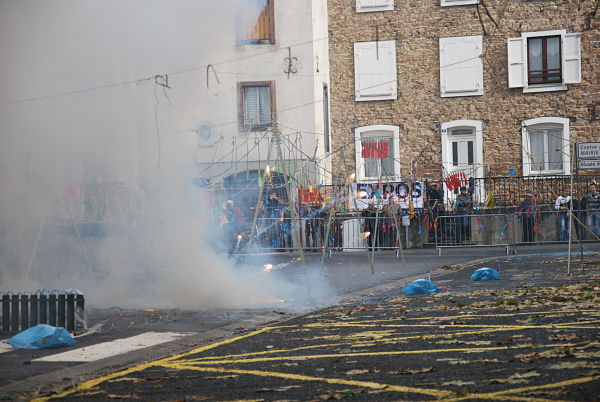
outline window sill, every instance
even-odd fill
[[[239,128],[240,132],[248,132],[265,131],[273,127],[271,123],[268,124],[256,125],[248,126],[244,125],[240,125]]]
[[[544,171],[540,173],[530,173],[527,175],[523,175],[524,179],[541,179],[545,178],[549,176],[566,176],[570,175],[570,173],[562,171]]]
[[[442,0],[440,6],[443,7],[456,6],[467,5],[478,4],[480,0],[446,0],[445,2]]]
[[[479,90],[470,91],[466,91],[458,92],[460,91],[454,92],[450,91],[442,92],[440,93],[440,97],[454,97],[475,96],[480,96],[484,95],[484,93],[483,89],[479,89]]]
[[[560,91],[564,91],[568,89],[568,86],[565,84],[540,84],[538,85],[528,86],[523,88],[523,93],[532,93],[543,92]]]
[[[355,97],[355,101],[360,102],[370,101],[387,100],[396,100],[397,98],[397,94],[390,94],[392,95],[372,96],[361,96],[359,95]]]
[[[264,45],[272,45],[276,43],[274,41],[266,40],[258,40],[256,41],[250,41],[238,42],[236,45],[238,48],[249,47]]]
[[[392,3],[388,5],[376,6],[367,6],[357,7],[356,11],[357,13],[376,12],[385,11],[389,11],[394,9],[394,4]]]

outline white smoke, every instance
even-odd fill
[[[294,284],[279,277],[242,269],[210,246],[215,230],[202,224],[207,202],[191,183],[195,173],[192,156],[196,136],[190,130],[210,116],[235,120],[235,78],[221,86],[218,94],[206,88],[206,64],[235,58],[236,14],[258,15],[257,1],[231,0],[104,0],[24,0],[0,2],[0,88],[0,290],[21,291],[79,288],[93,305],[132,307],[148,306],[193,308],[263,306],[294,298],[295,309],[307,302],[307,293],[315,300],[325,300],[333,293],[326,287],[302,280]],[[93,187],[101,202],[87,202],[81,194]],[[89,205],[102,205],[103,211],[90,209]],[[102,225],[96,225],[95,218],[103,215]]]

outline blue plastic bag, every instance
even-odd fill
[[[423,294],[436,293],[441,291],[441,289],[435,285],[429,280],[425,279],[418,279],[407,285],[402,288],[403,292],[408,296],[417,295]]]
[[[491,268],[485,267],[483,268],[478,269],[471,275],[471,279],[474,281],[478,281],[499,280],[500,276],[499,272]]]
[[[3,342],[10,344],[15,349],[36,349],[55,348],[74,344],[76,342],[65,328],[61,327],[56,327],[44,324],[40,324],[21,332]]]

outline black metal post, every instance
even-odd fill
[[[59,294],[58,297],[57,321],[56,326],[61,327],[65,327],[66,325],[65,321],[66,317],[66,295],[64,294]]]
[[[39,302],[37,294],[36,294],[29,296],[30,302],[30,324],[32,327],[38,324],[39,323],[38,318],[39,306]]]
[[[10,296],[8,295],[2,295],[2,332],[7,333],[10,331]]]
[[[11,331],[18,332],[19,328],[19,295],[12,295],[11,298]]]
[[[48,324],[48,296],[44,294],[40,294],[39,299],[39,323],[42,324]]]
[[[70,331],[75,331],[75,296],[74,294],[71,294],[67,295],[67,314],[66,329]]]
[[[20,298],[20,318],[21,330],[25,330],[25,329],[29,328],[29,296],[27,295],[21,295]]]
[[[57,307],[56,296],[55,294],[51,294],[48,298],[48,324],[52,326],[56,326],[57,316]]]

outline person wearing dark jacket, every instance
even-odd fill
[[[433,183],[427,190],[427,205],[429,213],[429,242],[435,242],[435,237],[436,231],[439,233],[443,233],[441,225],[442,221],[440,220],[435,221],[438,217],[444,214],[444,192],[442,188],[439,188],[437,183]]]
[[[374,242],[375,230],[376,212],[373,201],[370,201],[368,207],[361,212],[361,216],[364,220],[363,227],[363,237],[367,239],[368,248],[371,252],[375,246]]]
[[[600,237],[600,194],[597,190],[596,183],[589,184],[589,191],[587,195],[583,198],[582,203],[583,204],[582,209],[586,210],[587,216],[587,224],[593,233],[595,235]]]
[[[519,204],[517,211],[519,219],[522,223],[523,232],[522,239],[523,243],[529,243],[534,241],[534,233],[533,229],[534,223],[535,207],[532,194],[527,193],[524,200]]]
[[[473,204],[471,195],[467,191],[467,187],[463,186],[459,188],[461,193],[457,195],[454,206],[455,220],[455,231],[456,243],[460,244],[464,240],[470,240],[470,217],[468,216],[472,211]]]

